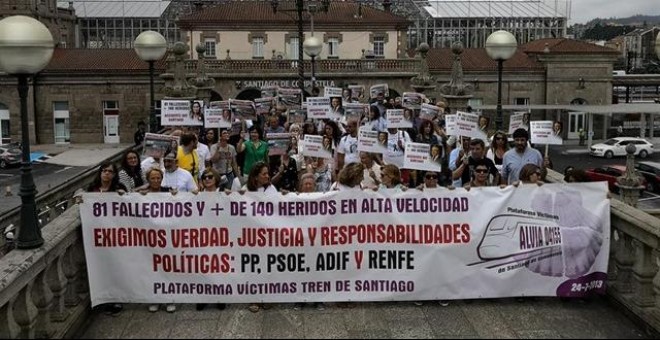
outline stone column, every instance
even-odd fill
[[[644,187],[641,183],[641,177],[637,175],[634,169],[634,154],[636,150],[636,146],[632,143],[629,143],[625,148],[627,155],[626,171],[623,176],[618,177],[616,185],[619,187],[622,201],[631,206],[636,207],[637,205],[640,194]]]

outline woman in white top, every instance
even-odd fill
[[[332,190],[337,190],[341,191],[348,190],[362,190],[361,183],[364,178],[364,164],[357,162],[359,163],[351,163],[347,164],[344,168],[339,171],[338,177],[338,181],[333,184]]]
[[[277,193],[277,189],[271,183],[268,165],[264,162],[256,162],[253,168],[250,172],[248,176],[247,182],[242,189],[252,192]]]

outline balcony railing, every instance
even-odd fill
[[[347,73],[364,72],[377,73],[381,72],[392,73],[414,73],[418,71],[418,60],[412,59],[339,59],[335,60],[317,60],[315,63],[315,73]],[[250,73],[255,72],[271,74],[294,73],[298,72],[298,60],[280,59],[282,60],[205,60],[206,70],[210,73]],[[197,68],[197,60],[187,60],[185,63],[185,70],[188,74],[195,72]],[[311,60],[303,60],[305,72],[311,72]]]

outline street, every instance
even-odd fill
[[[74,178],[88,168],[87,167],[67,166],[36,162],[32,164],[32,172],[38,193],[42,193],[59,184],[70,180]],[[16,166],[0,170],[0,215],[20,205],[19,186],[20,188],[21,175],[20,166]],[[12,196],[6,196],[8,186],[11,191]]]
[[[587,146],[573,146],[550,146],[548,154],[552,162],[555,171],[562,173],[567,166],[572,166],[576,168],[584,169],[612,165],[621,165],[625,166],[626,162],[626,157],[616,157],[609,159],[599,157],[595,157],[585,153],[579,154],[567,154],[566,149],[577,150],[583,147],[585,151]],[[660,208],[660,195],[645,192],[640,199],[638,207],[644,209],[656,209]],[[660,162],[660,152],[657,151],[653,154],[648,156],[644,161]],[[635,160],[636,163],[643,160],[637,157]],[[543,155],[544,148],[539,149]]]

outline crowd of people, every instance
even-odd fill
[[[508,135],[503,131],[492,131],[486,126],[480,127],[488,132],[488,140],[446,135],[443,116],[446,106],[443,102],[433,103],[439,107],[441,113],[431,120],[420,119],[417,110],[412,110],[413,128],[387,128],[385,119],[388,109],[403,109],[400,98],[385,98],[382,92],[369,104],[368,114],[358,119],[306,121],[302,124],[289,122],[286,108],[279,106],[272,110],[269,117],[260,116],[255,122],[235,121],[238,128],[220,129],[205,129],[197,127],[178,127],[170,133],[181,137],[178,146],[160,158],[148,157],[140,161],[140,154],[132,150],[125,153],[119,168],[108,162],[99,167],[98,179],[87,189],[93,192],[137,192],[144,194],[163,192],[245,192],[292,193],[326,192],[332,190],[363,190],[367,189],[422,190],[463,187],[467,188],[542,183],[551,161],[531,146],[528,129],[520,128],[513,133],[513,147],[509,146]],[[403,169],[405,144],[411,141],[428,144],[435,161],[441,163],[441,172]],[[387,149],[381,154],[358,151],[358,130],[362,125],[383,134]],[[303,138],[308,134],[323,136],[333,153],[332,158],[309,157],[303,156]],[[287,151],[280,155],[270,155],[265,131],[277,133],[290,132],[290,141]],[[567,181],[584,181],[578,169],[566,169]],[[108,307],[112,313],[118,313],[122,305],[113,305]],[[250,311],[257,312],[265,305],[250,305]],[[176,309],[175,305],[167,305],[166,310],[173,313]],[[349,92],[344,98],[344,102],[353,100]],[[153,304],[148,310],[155,312],[160,308]]]

